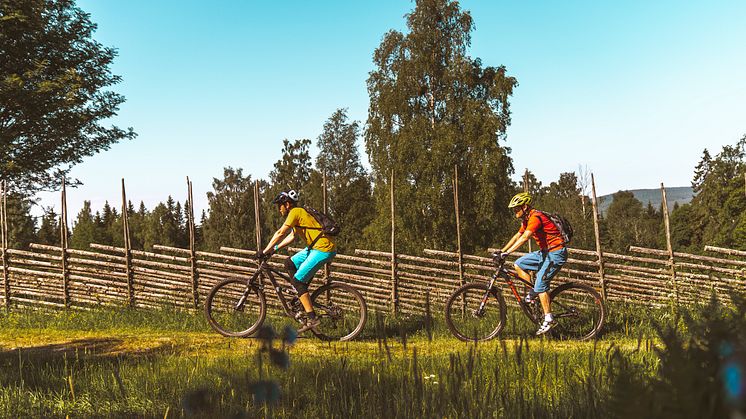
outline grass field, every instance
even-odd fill
[[[308,338],[285,344],[280,331],[274,340],[224,338],[210,331],[201,315],[182,312],[109,309],[86,312],[14,312],[0,316],[0,417],[74,417],[99,416],[180,417],[598,417],[614,412],[623,417],[637,414],[633,406],[625,405],[624,399],[634,397],[640,405],[653,403],[652,394],[666,377],[661,375],[671,361],[661,356],[662,348],[672,345],[664,331],[655,336],[651,321],[663,322],[671,314],[665,310],[643,317],[637,310],[620,307],[612,311],[608,334],[596,342],[571,342],[531,337],[533,326],[513,318],[502,339],[476,345],[456,341],[437,323],[430,333],[420,327],[422,320],[372,317],[361,340],[349,343],[330,343]],[[277,332],[286,325],[270,317]]]

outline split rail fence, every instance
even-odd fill
[[[2,284],[0,303],[5,309],[50,307],[65,308],[92,308],[98,306],[125,306],[151,308],[167,306],[201,310],[205,296],[218,281],[231,277],[248,277],[256,271],[255,249],[221,248],[218,253],[199,251],[194,246],[194,213],[187,214],[191,241],[188,249],[155,245],[150,252],[131,249],[127,213],[123,211],[124,248],[91,243],[89,250],[69,249],[65,194],[63,185],[60,247],[32,243],[28,250],[8,249],[8,231],[4,198],[0,206],[0,264]],[[597,250],[571,249],[569,260],[555,280],[556,284],[568,281],[575,281],[595,286],[607,300],[662,305],[673,302],[687,304],[708,298],[713,291],[726,301],[732,293],[743,293],[746,288],[746,252],[709,246],[704,247],[705,256],[671,251],[669,235],[667,250],[631,246],[629,255],[602,252],[597,230]],[[332,280],[347,282],[359,289],[372,309],[407,314],[423,313],[427,305],[442,306],[449,295],[461,284],[472,281],[487,281],[494,270],[491,259],[480,255],[465,254],[460,251],[460,234],[456,251],[424,249],[420,257],[395,252],[395,237],[392,225],[392,246],[389,252],[357,249],[351,254],[339,254],[327,268],[317,273],[316,285]],[[281,270],[285,256],[277,254],[270,263]],[[257,225],[259,222],[258,183],[254,190]],[[455,208],[458,215],[458,188],[454,180]],[[667,205],[662,187],[666,228],[668,233]],[[598,216],[594,183],[593,192],[594,216]],[[189,201],[193,203],[191,183],[187,178]],[[122,181],[122,203],[127,202]],[[257,244],[263,243],[257,227]],[[277,304],[273,298],[268,298],[269,305]]]

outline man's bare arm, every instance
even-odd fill
[[[532,237],[533,233],[533,231],[526,229],[522,235],[510,246],[509,246],[507,250],[504,251],[507,253],[511,253],[518,249],[519,248],[527,241]]]

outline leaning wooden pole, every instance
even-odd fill
[[[464,277],[463,254],[461,240],[460,208],[459,199],[459,185],[458,168],[455,164],[454,169],[453,189],[454,195],[454,205],[456,224],[457,251],[458,253],[458,269],[460,285],[464,285],[465,283]]]
[[[258,180],[257,182],[256,180],[254,188],[254,198],[255,220],[255,231],[257,246],[257,251],[262,250],[261,224],[260,213],[260,207],[259,209],[260,201],[259,193],[260,189]]]
[[[454,206],[456,225],[457,251],[458,255],[458,267],[459,283],[462,287],[465,283],[464,275],[463,254],[461,242],[460,208],[459,201],[459,191],[458,187],[459,185],[458,166],[454,165],[453,191],[454,193]],[[466,302],[465,298],[462,298],[462,315],[465,315],[466,311]]]
[[[187,215],[189,235],[190,268],[192,283],[193,302],[195,310],[199,308],[199,276],[197,268],[196,239],[196,231],[194,215],[194,204],[192,183],[187,176],[188,199],[189,207]]]
[[[396,266],[395,230],[395,197],[394,193],[395,191],[394,184],[395,178],[393,169],[391,170],[390,187],[391,213],[391,272],[392,286],[391,301],[392,305],[391,309],[394,314],[398,314],[399,310],[399,289],[398,278]]]
[[[327,204],[328,200],[327,195],[328,189],[326,173],[324,173],[322,183],[322,199],[323,201],[322,206],[322,210],[326,215],[328,212]],[[330,270],[329,263],[325,263],[324,266],[324,279],[327,284],[331,282],[330,274]]]
[[[678,305],[679,297],[676,271],[670,229],[670,223],[668,210],[666,190],[663,183],[661,183],[662,205],[667,247],[669,258],[669,267],[671,271],[671,286],[674,291],[675,301]]]
[[[69,285],[68,250],[68,238],[67,215],[66,184],[64,177],[62,180],[61,203],[60,226],[60,237],[61,259],[62,276],[63,298],[64,304],[66,308],[70,308],[71,304]]]
[[[10,310],[10,289],[8,263],[7,252],[8,248],[7,213],[7,183],[4,179],[0,185],[0,245],[2,253],[2,269],[4,289],[4,300],[6,312]]]
[[[121,182],[122,190],[122,195],[123,209],[122,213],[124,246],[125,252],[125,265],[127,280],[128,301],[129,307],[134,307],[136,303],[135,299],[134,280],[134,275],[132,265],[132,254],[130,234],[128,219],[127,203],[125,185],[125,181],[123,177]]]
[[[591,173],[592,193],[592,202],[593,212],[594,228],[599,270],[599,278],[602,296],[605,301],[607,297],[607,292],[605,278],[603,252],[601,244],[600,235],[599,213],[596,192],[594,175]]]

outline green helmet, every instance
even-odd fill
[[[522,192],[515,195],[511,200],[507,208],[512,208],[519,207],[525,204],[531,205],[532,200],[531,196],[527,192]]]

